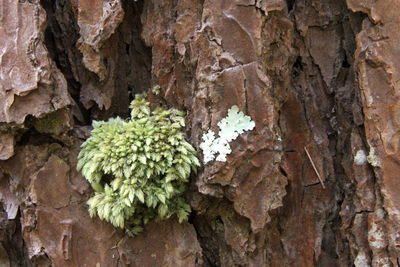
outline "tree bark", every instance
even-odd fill
[[[400,118],[399,1],[345,0],[79,0],[0,0],[0,266],[308,266],[400,266],[400,261]],[[256,127],[234,141],[227,162],[212,162],[202,166],[197,175],[193,175],[186,197],[193,211],[188,222],[179,224],[175,218],[147,225],[143,233],[132,239],[110,224],[89,216],[86,203],[92,192],[87,182],[75,169],[80,145],[89,135],[92,121],[129,115],[129,104],[134,94],[148,91],[152,105],[178,108],[186,112],[187,140],[199,150],[202,135],[209,129],[218,130],[217,124],[235,104],[255,121]],[[155,85],[162,87],[158,96],[150,90]]]

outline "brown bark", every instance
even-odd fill
[[[393,0],[380,1],[350,0],[138,0],[0,0],[0,266],[353,266],[400,266],[400,187],[397,182],[400,171],[400,125],[399,80],[400,2]],[[178,108],[187,112],[187,139],[198,149],[202,135],[210,128],[216,130],[218,122],[232,105],[236,105],[255,120],[256,128],[234,140],[227,162],[208,162],[192,179],[187,198],[193,209],[189,222],[179,224],[176,219],[149,224],[139,236],[130,238],[109,224],[88,216],[86,201],[92,192],[85,180],[76,170],[76,158],[80,145],[89,135],[91,122],[117,116],[127,117],[130,98],[154,85],[161,85],[160,95],[148,94],[152,104]],[[317,171],[324,183],[324,188],[317,176]]]

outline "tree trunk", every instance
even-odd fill
[[[0,266],[277,266],[400,266],[400,84],[400,31],[400,1],[343,0],[127,0],[0,0]],[[192,175],[190,189],[186,196],[193,210],[188,222],[179,224],[175,218],[147,225],[143,233],[132,239],[110,224],[89,216],[86,201],[93,193],[85,179],[76,171],[77,155],[81,143],[89,136],[92,122],[129,114],[129,103],[135,94],[147,90],[151,104],[177,108],[186,112],[186,137],[199,150],[202,135],[209,129],[218,130],[217,124],[235,104],[255,121],[255,129],[242,135],[232,143],[232,151],[226,162],[211,162],[203,165],[197,175]],[[161,92],[157,95],[148,89],[160,84]]]

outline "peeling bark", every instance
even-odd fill
[[[103,0],[93,1],[63,0],[19,1],[3,0],[0,4],[0,154],[0,266],[365,266],[398,266],[400,261],[400,188],[397,181],[400,166],[399,147],[399,46],[400,4],[395,1],[329,0],[325,1],[309,0],[200,0]],[[75,169],[79,146],[89,135],[92,121],[127,115],[129,102],[136,93],[146,91],[154,85],[160,85],[160,94],[148,93],[153,106],[162,105],[187,111],[187,139],[198,149],[203,134],[209,129],[216,130],[218,123],[232,105],[236,105],[256,122],[255,129],[242,135],[232,143],[227,162],[212,162],[203,166],[191,180],[191,187],[186,196],[193,209],[189,222],[179,224],[174,217],[164,222],[150,223],[137,238],[129,238],[121,231],[98,219],[89,217],[86,202],[92,193],[87,182]]]

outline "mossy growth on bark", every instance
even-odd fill
[[[131,119],[125,120],[118,117],[103,121],[93,121],[93,129],[89,138],[82,144],[77,169],[81,171],[96,192],[88,201],[90,215],[112,223],[116,227],[125,228],[129,234],[137,234],[142,230],[143,225],[152,220],[163,220],[175,215],[180,222],[186,220],[190,211],[190,207],[183,198],[191,172],[195,172],[200,164],[194,148],[184,139],[184,113],[174,109],[167,110],[160,107],[151,112],[145,94],[137,95],[131,104]]]

